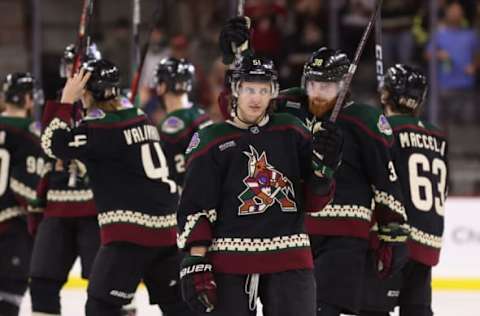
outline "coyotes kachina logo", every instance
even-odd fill
[[[277,201],[284,212],[293,212],[297,210],[294,200],[295,195],[291,181],[280,172],[276,170],[273,166],[269,164],[265,152],[259,155],[255,148],[250,145],[250,152],[242,152],[249,158],[248,167],[248,176],[242,180],[247,187],[238,197],[242,203],[239,207],[239,215],[244,215],[259,214],[264,212]]]

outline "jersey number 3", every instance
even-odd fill
[[[447,169],[445,162],[437,158],[433,159],[431,163],[425,155],[416,153],[410,156],[408,163],[409,171],[410,193],[413,205],[419,210],[427,212],[431,210],[434,205],[438,215],[443,216],[444,212],[444,206],[446,191]],[[420,175],[419,170],[423,173],[430,173],[438,177],[439,180],[433,185],[428,177]]]

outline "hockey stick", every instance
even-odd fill
[[[89,28],[90,22],[93,12],[93,0],[84,0],[82,9],[77,40],[77,46],[76,44],[77,49],[71,74],[73,76],[79,69],[85,55],[90,44],[90,35],[87,31]]]
[[[148,39],[144,48],[141,54],[138,66],[132,80],[130,88],[130,97],[129,99],[133,104],[138,94],[138,90],[142,72],[146,56],[149,49],[150,43],[150,38],[153,31],[155,29],[156,19],[160,11],[160,5],[158,5],[153,15],[151,24],[150,29],[148,35]]]
[[[249,40],[248,40],[244,42],[244,43],[237,47],[234,42],[230,45],[232,45],[232,51],[235,52],[235,58],[236,62],[240,62],[242,59],[242,52],[248,50],[249,42]],[[240,17],[244,16],[244,12],[245,0],[238,0],[237,9],[237,16]],[[250,27],[250,20],[247,16],[247,25],[249,29]]]
[[[358,66],[360,58],[362,54],[367,41],[372,29],[377,16],[380,12],[383,0],[378,0],[375,9],[372,14],[366,27],[356,51],[353,62],[351,64],[347,73],[341,81],[340,92],[335,105],[329,119],[331,123],[335,122],[341,109],[346,96],[351,84],[351,82]]]
[[[140,5],[140,0],[133,0],[133,8],[132,27],[133,39],[132,62],[132,70],[136,77],[137,69],[140,67],[141,59],[140,37],[139,30],[141,20]],[[136,97],[137,92],[135,90],[135,95],[133,98],[133,92],[130,101],[138,107],[138,101]],[[137,90],[138,88],[138,83],[134,89]]]
[[[383,57],[382,34],[382,19],[381,10],[377,15],[375,25],[375,53],[376,63],[377,85],[377,91],[380,92],[384,84],[384,72]]]
[[[82,10],[80,21],[76,47],[77,49],[72,69],[71,76],[73,76],[79,69],[90,44],[90,35],[89,28],[90,22],[93,12],[93,0],[84,0]],[[75,187],[77,178],[77,170],[76,166],[72,166],[69,171],[70,173],[68,181],[68,187]],[[75,104],[73,107],[72,119],[73,117],[73,127],[76,127],[77,121],[76,123],[78,108]],[[73,162],[74,163],[72,159],[71,161],[68,162],[69,167]]]

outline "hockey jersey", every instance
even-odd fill
[[[96,216],[97,214],[93,193],[90,187],[85,165],[81,162],[77,160],[65,161],[48,159],[45,172],[37,187],[37,199],[36,204],[46,217],[75,217]],[[74,180],[71,184],[72,176],[69,168],[75,168]]]
[[[336,185],[335,195],[332,202],[320,211],[308,215],[306,221],[307,230],[311,235],[345,236],[369,239],[370,230],[376,220],[380,225],[393,221],[399,223],[405,223],[406,216],[400,184],[397,177],[391,155],[391,150],[394,140],[392,130],[387,119],[380,110],[370,106],[352,102],[348,102],[338,117],[337,123],[342,131],[344,139],[342,162],[335,175]],[[299,88],[294,88],[281,92],[276,103],[276,111],[289,113],[299,117],[310,130],[315,120],[308,110],[308,98],[304,90]]]
[[[409,248],[411,259],[432,267],[438,263],[444,225],[444,211],[448,188],[448,145],[444,134],[436,127],[418,118],[404,115],[396,115],[388,118],[392,126],[396,141],[394,148],[395,163],[405,199],[405,203],[411,234],[407,244]]]
[[[179,233],[178,242],[179,247],[188,249],[192,245],[209,245],[208,254],[217,272],[236,274],[271,273],[297,269],[311,269],[313,265],[308,236],[305,232],[304,223],[305,212],[318,211],[328,203],[334,190],[323,196],[313,194],[310,185],[304,185],[312,180],[312,141],[310,133],[299,120],[289,115],[275,114],[266,117],[257,125],[247,127],[230,121],[214,124],[194,134],[187,150],[188,157],[185,184],[178,212]]]
[[[29,203],[36,198],[36,187],[44,169],[44,160],[41,156],[43,151],[40,146],[39,135],[40,131],[39,126],[29,118],[10,117],[6,116],[0,116],[0,224],[5,223],[9,220],[26,214]]]
[[[155,126],[151,125],[143,112],[130,106],[114,112],[97,111],[86,117],[78,127],[71,126],[72,105],[48,102],[43,118],[45,129],[41,137],[43,150],[52,158],[67,160],[78,159],[86,165],[98,213],[98,221],[100,226],[102,243],[106,244],[115,241],[126,241],[146,246],[167,246],[174,245],[176,240],[176,222],[175,211],[178,200],[176,184],[169,178],[169,172],[165,156],[160,146],[158,130]]]
[[[212,123],[207,114],[201,109],[193,105],[193,107],[176,110],[169,113],[167,115],[159,124],[159,130],[162,147],[165,153],[171,172],[171,178],[181,187],[183,183],[185,171],[185,152],[192,136],[197,130],[206,126]]]

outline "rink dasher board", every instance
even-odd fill
[[[434,268],[432,285],[435,290],[458,290],[463,291],[467,290],[476,291],[480,291],[480,198],[449,197],[446,203],[445,216],[445,226],[441,256],[439,265]],[[70,274],[69,280],[66,285],[67,288],[85,288],[88,283],[80,278],[80,267],[78,259]]]

